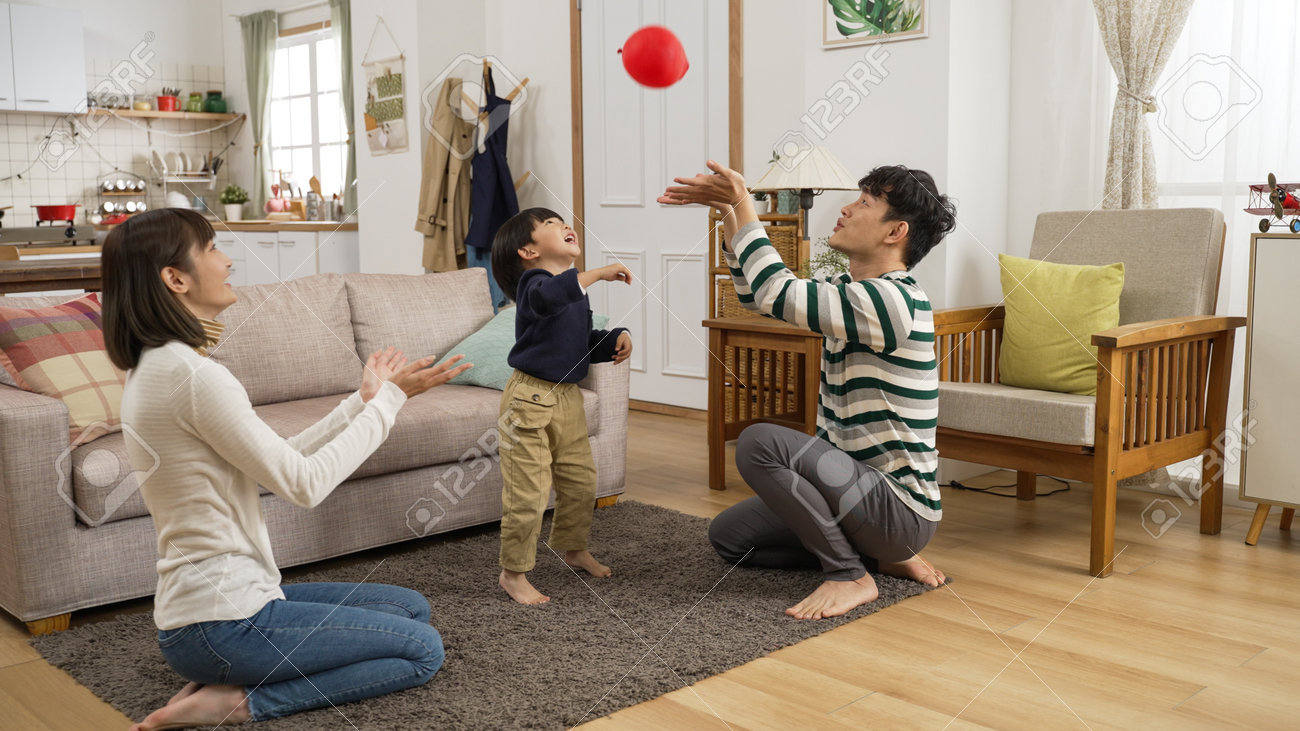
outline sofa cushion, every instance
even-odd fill
[[[473,367],[456,376],[449,383],[463,385],[474,385],[503,391],[514,370],[508,363],[508,356],[516,341],[516,308],[512,306],[502,310],[486,324],[467,338],[450,348],[448,352],[440,357],[438,362],[442,363],[459,354],[464,356],[463,363],[472,363]],[[607,315],[593,314],[592,327],[597,330],[604,329],[609,320]]]
[[[939,426],[983,434],[991,434],[1063,444],[1090,446],[1094,443],[1095,397],[1019,388],[1000,384],[941,382],[939,386]]]
[[[1071,265],[1025,259],[999,253],[998,257],[1005,310],[1005,322],[999,362],[1000,380],[1006,385],[1086,395],[1097,393],[1097,348],[1091,342],[1092,334],[1116,327],[1119,323],[1119,302],[1124,283],[1124,263],[1116,263],[1105,266]]]
[[[445,384],[411,399],[401,409],[387,440],[358,469],[350,479],[390,473],[445,463],[474,459],[482,453],[495,454],[498,440],[498,421],[501,395],[499,391],[479,387]],[[329,413],[346,396],[338,395],[261,406],[256,408],[258,415],[281,436],[288,437],[300,432]],[[589,434],[596,435],[598,428],[598,394],[581,388]]]
[[[422,275],[350,274],[345,276],[357,351],[367,355],[382,347],[395,346],[412,360],[430,355],[441,355],[486,324],[494,315],[485,268],[471,268],[459,271]]]
[[[239,300],[217,318],[226,325],[222,337],[211,353],[212,359],[226,366],[244,386],[254,405],[316,397],[352,391],[359,387],[363,363],[358,357],[343,277],[336,274],[320,274],[280,283],[236,288]]]
[[[126,375],[113,365],[106,352],[101,322],[101,307],[98,293],[91,293],[61,304],[34,308],[0,307],[0,364],[17,387],[64,401],[69,413],[69,438],[72,443],[87,442],[120,430],[121,400]]]

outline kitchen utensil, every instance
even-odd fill
[[[38,222],[44,222],[63,221],[72,222],[75,218],[77,208],[80,204],[66,204],[62,205],[32,205],[36,209]]]
[[[147,207],[146,201],[140,201],[137,204],[136,212],[144,212]]]
[[[133,109],[137,111],[151,111],[153,107],[148,101],[142,100],[133,102]]]
[[[167,153],[168,167],[176,174],[183,174],[187,171],[187,167],[183,163],[180,153],[175,151]]]
[[[189,199],[179,191],[173,190],[168,192],[165,198],[165,203],[166,207],[177,208],[189,208],[190,204]]]
[[[323,198],[323,195],[321,191],[321,187],[319,179],[313,175],[309,181],[309,188],[319,196]]]
[[[157,174],[165,176],[168,172],[168,167],[162,155],[156,150],[151,150],[151,158],[153,167],[157,170]]]
[[[117,207],[115,203],[111,201],[107,201],[102,204],[102,208],[105,213],[114,213]]]
[[[126,212],[133,213],[137,211],[137,205],[135,201],[128,201],[126,204]]]
[[[227,113],[228,109],[227,104],[220,90],[209,90],[207,93],[207,98],[204,103],[204,111],[214,113]]]
[[[180,107],[180,99],[176,96],[166,95],[157,97],[157,109],[160,111],[179,111]]]
[[[103,225],[115,225],[124,221],[129,217],[125,214],[120,213],[110,216],[104,217],[99,224]]]
[[[197,92],[192,92],[189,97],[184,106],[186,112],[200,112],[204,111],[204,103],[202,95]]]
[[[181,162],[181,167],[184,172],[191,172],[195,170],[191,160],[187,154],[183,151],[177,153]]]
[[[127,188],[127,182],[123,179],[116,179],[114,186],[117,191],[125,191]]]

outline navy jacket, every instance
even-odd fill
[[[535,377],[556,383],[576,383],[586,378],[589,363],[609,362],[614,356],[619,335],[628,329],[593,330],[589,300],[579,284],[577,269],[570,269],[557,276],[543,269],[526,270],[519,283],[516,299],[516,342],[508,357],[509,366]]]

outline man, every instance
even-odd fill
[[[710,526],[710,540],[724,559],[775,569],[820,565],[825,580],[814,592],[785,612],[801,620],[837,616],[876,599],[879,593],[865,563],[876,563],[879,571],[938,587],[947,577],[916,555],[933,535],[942,514],[936,472],[937,375],[931,307],[927,296],[908,272],[956,226],[955,205],[939,193],[930,174],[900,166],[877,167],[860,181],[861,196],[843,208],[828,244],[847,255],[850,273],[818,282],[796,278],[767,239],[740,174],[710,160],[712,174],[677,179],[658,201],[667,204],[707,204],[724,216],[726,258],[740,302],[746,306],[824,335],[817,436],[770,424],[753,425],[741,434],[736,449],[739,471],[757,495],[722,512]]]

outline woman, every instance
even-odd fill
[[[158,465],[140,487],[158,533],[159,575],[154,614],[160,646],[168,664],[191,683],[133,729],[143,730],[228,724],[271,718],[326,705],[332,706],[423,684],[439,669],[443,659],[441,637],[429,624],[430,605],[417,591],[377,584],[296,584],[282,587],[259,502],[258,484],[297,506],[316,506],[382,443],[406,399],[449,380],[470,365],[429,367],[433,357],[411,363],[390,347],[367,358],[360,389],[319,422],[289,440],[280,437],[256,415],[243,387],[226,368],[206,358],[223,328],[214,318],[237,299],[226,280],[232,262],[214,246],[212,226],[199,214],[185,209],[159,209],[132,217],[110,232],[102,253],[104,335],[111,360],[130,373],[121,403],[131,461]]]

